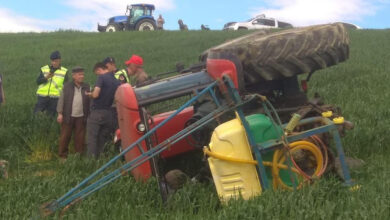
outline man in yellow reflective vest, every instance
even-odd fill
[[[51,64],[41,67],[41,71],[39,76],[37,79],[38,89],[36,93],[38,98],[34,111],[34,113],[45,112],[49,115],[54,116],[56,115],[56,109],[58,100],[64,84],[67,80],[67,69],[61,66],[61,55],[59,51],[53,51],[50,56]]]
[[[123,69],[119,70],[116,66],[115,59],[112,57],[108,57],[103,60],[103,63],[106,65],[108,72],[113,72],[116,79],[118,79],[122,84],[125,83],[130,83],[130,79],[128,73],[126,69]]]

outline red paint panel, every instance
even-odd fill
[[[117,90],[115,96],[116,103],[117,107],[119,127],[121,131],[121,140],[122,150],[129,146],[140,138],[143,135],[137,132],[136,126],[140,121],[140,117],[138,108],[138,104],[133,88],[128,84],[122,84]],[[134,177],[139,181],[145,181],[152,175],[151,170],[151,166],[149,160],[131,171]],[[138,148],[134,148],[125,155],[126,162],[138,157],[141,153]],[[143,148],[146,152],[146,144],[143,140],[142,145]]]
[[[228,75],[230,77],[234,84],[237,89],[238,87],[238,83],[237,72],[235,64],[232,61],[224,59],[208,59],[207,62],[207,71],[210,75],[213,78],[217,80],[217,79],[221,79],[224,75]]]
[[[157,131],[157,138],[159,143],[160,143],[184,129],[186,122],[192,117],[193,113],[193,107],[188,107],[181,112],[159,129]],[[167,158],[175,156],[188,151],[194,150],[194,148],[184,139],[174,144],[168,149],[161,153],[162,158]],[[149,126],[152,128],[156,126],[176,111],[172,111],[170,112],[163,113],[153,116],[154,124]]]

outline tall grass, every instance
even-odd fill
[[[295,192],[267,191],[260,196],[249,201],[232,201],[226,205],[220,204],[213,185],[189,183],[170,198],[165,205],[161,200],[156,182],[153,178],[146,184],[135,182],[131,176],[124,177],[69,210],[64,214],[63,219],[288,219],[388,219],[390,215],[390,175],[389,142],[390,90],[387,85],[389,80],[390,54],[390,31],[364,31],[351,32],[351,59],[345,63],[315,73],[309,84],[310,93],[319,92],[327,102],[340,106],[346,119],[354,122],[356,126],[343,140],[344,147],[348,155],[359,157],[366,161],[366,166],[352,173],[353,178],[362,186],[360,190],[351,192],[335,176],[330,175],[311,186]],[[93,64],[107,56],[114,56],[119,64],[134,53],[144,57],[146,71],[151,74],[168,71],[174,68],[175,62],[180,61],[188,65],[196,62],[199,54],[205,49],[245,33],[246,32],[201,32],[192,31],[188,32],[156,32],[90,33],[68,32],[37,34],[0,34],[0,71],[3,72],[7,104],[0,108],[0,159],[10,160],[10,179],[0,181],[0,219],[25,219],[38,216],[38,207],[43,203],[59,197],[111,158],[109,154],[97,161],[73,155],[63,164],[58,162],[53,155],[47,162],[36,156],[40,162],[30,163],[26,161],[35,152],[49,152],[55,156],[58,142],[59,128],[52,118],[43,117],[34,117],[32,111],[36,98],[34,94],[37,87],[35,81],[40,67],[48,62],[50,51],[59,50],[63,53],[63,65],[69,68],[76,65],[87,67],[87,81],[93,84],[95,77],[90,70]]]

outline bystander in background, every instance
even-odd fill
[[[157,20],[157,30],[163,30],[163,26],[165,22],[165,21],[161,14],[160,14]]]
[[[58,113],[57,122],[61,124],[61,131],[59,143],[59,156],[63,159],[67,158],[68,152],[68,147],[73,133],[75,151],[80,154],[84,153],[85,146],[86,124],[89,113],[90,99],[86,94],[91,90],[88,84],[83,82],[84,80],[84,69],[81,67],[76,67],[72,69],[72,75],[73,81],[65,83],[63,90],[58,101],[57,110]]]

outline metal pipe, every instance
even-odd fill
[[[128,147],[119,154],[112,159],[106,164],[104,165],[88,177],[85,179],[79,184],[64,195],[55,202],[59,203],[60,202],[72,194],[82,186],[89,182],[92,179],[97,176],[97,175],[119,159],[129,151],[131,150],[137,145],[143,141],[149,136],[152,134],[159,128],[165,124],[174,117],[190,105],[201,96],[207,92],[217,84],[216,80],[215,82],[211,84],[206,88],[203,90],[196,96],[192,98],[183,105],[174,113],[167,118],[158,125],[152,129],[134,143]]]
[[[222,106],[213,112],[179,132],[175,135],[161,143],[129,162],[114,171],[103,177],[94,183],[90,185],[81,191],[73,195],[69,198],[57,205],[61,207],[65,206],[78,198],[82,199],[120,177],[123,170],[128,171],[133,169],[142,164],[156,155],[157,155],[166,149],[171,145],[176,143],[189,135],[213,120],[217,117],[236,108],[238,106],[234,106],[230,108],[226,108]]]

